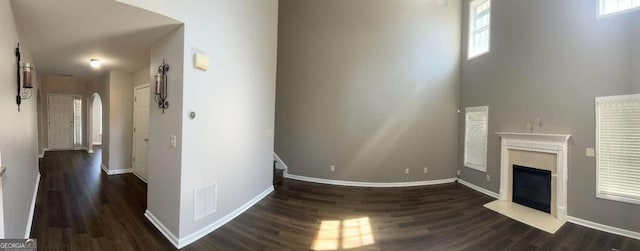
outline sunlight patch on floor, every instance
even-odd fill
[[[368,217],[363,217],[361,218],[350,219],[339,221],[341,220],[326,220],[321,222],[319,231],[312,245],[311,249],[316,250],[337,250],[342,249],[355,248],[374,244],[375,243],[369,219]]]

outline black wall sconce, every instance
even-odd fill
[[[160,109],[161,107],[163,114],[165,109],[168,109],[169,103],[167,100],[167,84],[168,80],[167,73],[170,69],[170,65],[166,64],[164,58],[162,64],[158,68],[158,75],[155,75],[154,79],[155,87],[155,101]]]
[[[20,107],[22,100],[31,98],[31,88],[33,88],[32,77],[33,64],[29,63],[25,63],[23,67],[21,64],[21,56],[19,48],[19,44],[18,42],[15,52],[17,63],[17,89],[16,102],[18,107],[18,111],[20,111]],[[23,77],[21,82],[21,80],[21,71],[22,69]],[[21,90],[21,87],[25,89]],[[22,86],[20,85],[22,81]]]

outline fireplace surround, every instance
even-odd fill
[[[570,135],[497,132],[501,139],[500,190],[498,200],[484,204],[485,207],[511,218],[549,233],[553,234],[567,221],[567,146]],[[530,167],[538,172],[544,172],[548,174],[549,205],[545,212],[526,206],[521,205],[513,201],[513,165]]]

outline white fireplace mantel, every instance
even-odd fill
[[[568,146],[568,140],[572,135],[557,134],[521,133],[507,132],[496,132],[501,138],[501,168],[500,191],[500,200],[510,200],[507,195],[509,180],[509,150],[516,150],[529,151],[555,154],[557,161],[556,165],[557,169],[557,181],[556,186],[557,190],[556,199],[556,205],[557,219],[564,221],[567,216],[567,180],[568,176],[567,159],[568,154],[567,150]]]

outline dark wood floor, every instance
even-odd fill
[[[640,250],[640,241],[594,230],[569,223],[565,224],[555,235],[548,234],[493,212],[483,207],[491,198],[456,183],[443,185],[409,188],[355,188],[324,185],[288,180],[277,190],[235,219],[202,239],[184,248],[188,250],[306,250],[314,248],[338,249],[398,250]],[[146,185],[132,174],[107,176],[100,169],[100,152],[91,155],[81,151],[48,152],[40,163],[41,179],[31,236],[38,239],[39,250],[171,250],[175,249],[143,216],[146,205]]]

